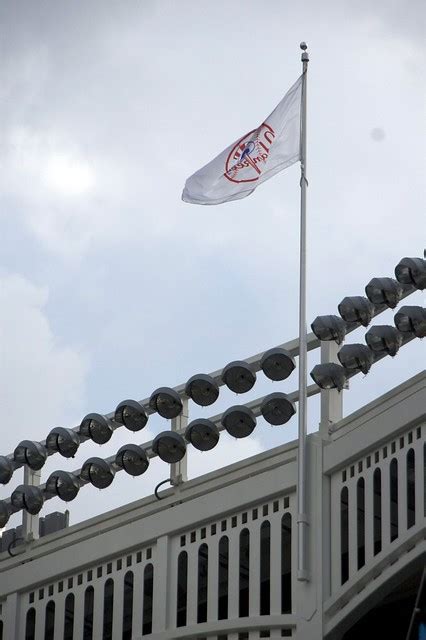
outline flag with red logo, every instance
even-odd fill
[[[214,159],[187,179],[182,195],[184,202],[208,205],[218,204],[243,198],[251,194],[257,186],[300,159],[302,75],[290,89],[274,110],[259,127],[241,137],[227,148]]]

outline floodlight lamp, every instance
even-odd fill
[[[45,447],[38,442],[26,440],[22,440],[14,450],[14,459],[17,463],[26,465],[33,470],[40,470],[45,463],[47,456],[47,451]]]
[[[145,450],[140,446],[133,444],[129,444],[121,447],[116,454],[115,462],[118,467],[124,469],[129,475],[136,476],[142,475],[148,468],[149,464],[149,460]]]
[[[325,390],[338,389],[336,390],[341,391],[347,387],[348,381],[344,367],[336,363],[327,363],[323,364],[319,364],[314,367],[310,374],[315,383],[322,389]]]
[[[295,361],[292,355],[286,350],[277,346],[265,352],[262,357],[260,363],[260,367],[264,373],[270,380],[277,381],[282,381],[289,377],[295,368]]]
[[[349,370],[360,371],[365,374],[368,373],[374,361],[374,355],[367,345],[360,344],[350,344],[342,347],[338,353],[338,358],[342,366]]]
[[[256,379],[256,374],[245,361],[234,361],[225,366],[222,372],[222,379],[225,385],[232,391],[238,394],[241,394],[249,391],[255,383]]]
[[[30,485],[20,485],[11,493],[11,504],[17,509],[26,511],[32,515],[38,514],[42,507],[44,502],[44,497],[42,491],[39,487]]]
[[[59,454],[66,458],[73,458],[78,450],[80,443],[80,439],[77,433],[71,429],[68,429],[60,427],[56,427],[51,430],[46,439],[46,447],[48,451],[61,453]]]
[[[178,393],[173,389],[166,387],[161,387],[153,392],[150,398],[149,404],[152,410],[157,412],[162,417],[168,419],[176,418],[182,411],[183,407],[182,401]]]
[[[262,415],[269,424],[274,425],[281,425],[287,423],[296,412],[295,404],[289,398],[286,394],[280,392],[276,392],[265,397],[262,402],[260,409]]]
[[[395,316],[394,321],[397,329],[403,333],[413,333],[418,338],[424,338],[426,335],[426,308],[418,306],[403,306]]]
[[[253,412],[248,408],[244,406],[232,406],[226,410],[222,416],[221,422],[227,432],[232,436],[238,438],[243,438],[249,436],[253,431],[256,425],[256,418]]]
[[[139,431],[145,427],[148,421],[148,417],[143,405],[136,401],[132,400],[125,400],[120,402],[115,410],[114,421],[125,426],[129,430],[133,432]]]
[[[13,466],[11,462],[8,458],[4,456],[0,456],[0,484],[7,484],[10,480],[13,474]]]
[[[197,449],[201,451],[207,451],[213,449],[217,444],[219,440],[219,431],[216,425],[211,421],[207,419],[196,419],[189,424],[185,432],[185,439],[193,445]]]
[[[392,309],[396,307],[402,298],[403,292],[403,286],[397,281],[392,278],[384,277],[382,278],[372,278],[365,288],[365,291],[368,299],[375,305],[379,305],[384,304]]]
[[[69,502],[75,499],[79,492],[80,488],[79,478],[72,473],[60,470],[59,470],[50,474],[50,475],[46,483],[46,493],[56,496],[65,502]]]
[[[368,326],[373,316],[375,309],[374,305],[366,298],[362,296],[354,296],[350,297],[345,297],[338,306],[339,313],[344,320],[349,323],[359,323],[364,326]]]
[[[6,525],[10,517],[10,511],[8,505],[5,501],[1,500],[0,501],[0,529],[4,528]]]
[[[395,274],[396,278],[401,284],[412,285],[417,289],[422,290],[426,288],[426,259],[418,258],[412,258],[404,257],[398,264],[395,269]]]
[[[186,445],[182,436],[175,432],[171,431],[163,431],[154,438],[152,446],[153,452],[159,456],[164,462],[171,463],[177,463],[184,458],[186,451]]]
[[[112,482],[114,478],[115,472],[114,470],[108,462],[98,457],[92,457],[85,461],[80,472],[80,477],[83,481],[88,482],[97,488],[102,489],[107,488]]]
[[[100,414],[94,413],[90,413],[83,418],[78,432],[83,436],[92,440],[98,444],[104,444],[109,441],[113,433],[113,429],[110,421]]]
[[[219,395],[219,388],[215,380],[210,376],[203,374],[196,374],[189,379],[185,387],[185,393],[197,404],[201,406],[208,406],[214,403],[217,399]]]
[[[372,327],[365,333],[365,339],[368,346],[373,352],[379,354],[384,353],[393,357],[397,354],[402,343],[403,337],[401,333],[394,327],[387,325],[377,325]]]
[[[346,323],[341,317],[334,315],[326,315],[322,316],[317,316],[311,325],[312,331],[319,340],[324,341],[334,341],[338,344],[341,344],[344,340],[346,333]]]

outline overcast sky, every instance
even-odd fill
[[[403,256],[422,256],[426,241],[424,204],[425,6],[421,1],[387,0],[347,2],[220,0],[62,1],[4,0],[0,7],[0,218],[2,246],[0,266],[0,384],[3,421],[1,454],[8,454],[24,438],[43,440],[53,426],[76,426],[87,412],[110,412],[122,398],[144,398],[160,385],[174,386],[198,372],[208,372],[294,338],[298,331],[298,267],[299,167],[295,165],[264,184],[246,199],[210,208],[186,204],[179,199],[186,178],[240,136],[263,121],[301,72],[299,41],[307,40],[310,54],[308,100],[308,322],[320,314],[334,313],[345,295],[361,295],[373,276],[393,276],[394,267]],[[426,345],[416,339],[395,357],[377,364],[367,377],[357,376],[344,398],[346,415],[425,368]],[[133,480],[123,472],[102,492],[86,487],[70,506],[72,523],[152,492],[156,483],[169,475],[167,465],[155,460],[145,476]],[[297,418],[283,428],[260,425],[250,438],[235,443],[224,437],[214,452],[189,456],[192,476],[295,438]],[[74,470],[91,455],[110,456],[124,443],[146,441],[169,424],[154,418],[143,433],[134,435],[122,428],[105,447],[84,443],[74,461],[50,457],[42,478],[55,468]],[[239,399],[225,390],[219,408],[273,390],[291,391],[297,387],[297,374],[281,384],[266,384],[262,374],[254,391]],[[310,401],[309,431],[317,429],[318,398]],[[0,488],[0,498],[8,497],[22,476],[19,472],[7,486]],[[57,500],[48,502],[41,515],[66,506]],[[192,417],[215,415],[217,408],[192,410]],[[425,305],[423,293],[410,297],[410,304]],[[393,313],[386,312],[379,323],[393,323]],[[364,341],[360,330],[348,342]]]

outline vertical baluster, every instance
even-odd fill
[[[228,592],[229,596],[228,601],[228,619],[237,619],[239,616],[239,537],[235,530],[229,531],[229,587]]]
[[[250,529],[250,539],[249,582],[249,616],[256,616],[260,615],[260,524],[257,520]]]
[[[74,610],[74,638],[83,638],[84,616],[84,590],[80,588],[77,589],[71,589],[67,590],[67,594],[73,592],[75,597]],[[103,584],[101,587],[101,583],[97,583],[95,591],[95,605],[96,603],[96,595],[99,590],[103,588]]]
[[[270,518],[271,524],[271,577],[270,586],[271,608],[271,615],[281,615],[281,519],[282,513],[278,512]]]
[[[46,587],[45,589],[45,596],[43,600],[38,602],[36,608],[36,615],[35,636],[35,640],[44,640],[45,632],[44,634],[45,628],[45,611],[48,600],[46,597]]]
[[[216,621],[218,618],[218,547],[219,537],[215,536],[210,538],[208,545],[209,551],[208,578],[207,597],[208,597],[207,610],[207,621]]]
[[[143,591],[143,571],[144,565],[141,563],[137,563],[134,568],[134,582],[133,599],[132,632],[136,637],[140,637],[142,626],[142,613]]]
[[[113,628],[112,639],[121,638],[122,634],[123,618],[123,606],[124,580],[124,576],[126,571],[125,569],[117,574],[114,580],[114,590],[113,605],[114,609],[113,620]]]
[[[93,626],[93,640],[96,638],[102,638],[104,613],[104,586],[107,579],[103,579],[98,581],[93,585],[94,589]],[[75,637],[79,637],[78,634],[83,627],[83,623],[79,622],[79,626],[75,626]],[[79,599],[81,599],[84,607],[84,591]],[[108,578],[112,576],[107,576]],[[77,598],[76,603],[77,605]]]
[[[188,554],[188,589],[187,612],[187,626],[197,624],[197,596],[198,574],[198,553],[199,543],[195,544],[194,543],[187,548]]]
[[[178,538],[172,542],[169,570],[169,591],[170,603],[168,608],[167,623],[167,628],[175,628],[177,625],[177,613],[178,591],[178,558],[181,551],[186,551],[186,547],[179,547],[179,535]]]
[[[365,486],[365,563],[368,564],[368,563],[374,555],[374,492],[373,471],[371,468],[365,470],[364,474]]]
[[[168,574],[169,566],[169,540],[167,534],[157,539],[155,554],[156,563],[153,563],[153,599],[152,626],[152,633],[157,632],[164,631],[166,628],[168,613],[168,609],[170,605],[169,592],[169,578]],[[151,563],[150,561],[146,566]]]
[[[4,622],[3,634],[4,640],[9,637],[13,640],[25,637],[26,620],[27,612],[30,607],[24,607],[20,596],[16,593],[10,593],[2,603],[3,622]],[[17,627],[19,627],[19,636],[17,633]]]
[[[406,454],[408,450],[405,446],[400,452],[398,460],[398,538],[407,531],[407,467]]]
[[[54,638],[63,638],[64,633],[65,613],[64,609],[65,603],[65,598],[63,593],[61,594],[57,594],[54,599],[55,603],[55,633]]]

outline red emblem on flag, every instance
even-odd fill
[[[254,182],[258,180],[264,170],[275,135],[274,131],[270,125],[264,123],[258,128],[248,133],[239,140],[231,150],[226,161],[224,176],[229,180],[236,183],[247,182]]]

